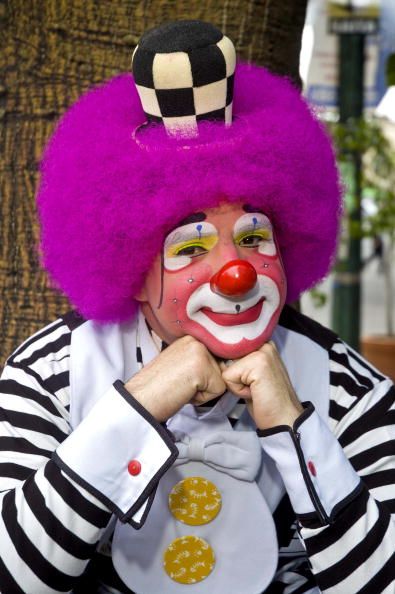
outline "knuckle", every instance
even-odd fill
[[[263,360],[268,361],[273,358],[275,351],[272,345],[268,343],[266,343],[263,348],[260,352],[262,359]]]
[[[182,342],[181,347],[182,352],[186,354],[186,348],[188,353],[191,358],[195,359],[196,358],[201,358],[202,354],[206,352],[206,349],[203,344],[198,341],[193,337],[188,335],[179,340],[183,341]]]
[[[185,335],[178,340],[178,343],[183,345],[183,347],[187,345],[191,345],[197,342],[193,337],[189,335]]]
[[[222,380],[224,384],[224,385],[232,383],[234,379],[232,375],[226,374],[228,375],[223,374],[222,376]]]
[[[269,367],[270,363],[270,354],[264,351],[259,351],[255,353],[255,355],[254,366],[258,369],[262,370],[266,370]]]
[[[259,364],[264,364],[266,363],[268,359],[267,352],[263,351],[265,350],[259,350],[261,351],[257,351],[253,354],[254,358],[254,363]]]
[[[198,341],[194,339],[193,347],[195,355],[200,359],[204,357],[205,358],[206,357],[208,352],[206,347],[201,343]]]
[[[275,347],[273,343],[270,341],[268,342],[266,342],[263,347],[263,350],[269,353],[273,353],[275,351]]]
[[[273,358],[278,358],[278,352],[276,347],[274,343],[268,343],[268,351],[269,355]]]

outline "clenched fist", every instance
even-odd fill
[[[245,399],[248,408],[258,428],[266,429],[281,425],[287,425],[292,426],[294,422],[303,411],[303,407],[298,399],[291,383],[286,369],[273,342],[268,342],[257,351],[253,352],[242,358],[235,361],[228,367],[221,363],[223,378],[227,385],[228,389],[236,395]]]
[[[203,344],[190,336],[184,336],[174,342],[163,351],[152,361],[126,383],[125,387],[133,396],[140,403],[160,422],[165,421],[176,413],[187,403],[202,404],[226,392],[226,386],[218,363]]]

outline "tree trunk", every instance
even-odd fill
[[[39,269],[37,249],[38,232],[35,214],[34,196],[37,179],[37,167],[41,152],[58,118],[82,92],[90,86],[129,68],[133,48],[144,31],[167,20],[196,18],[212,22],[217,25],[233,39],[240,57],[256,62],[299,83],[298,63],[307,0],[162,0],[11,0],[0,3],[0,27],[2,31],[2,50],[0,54],[0,70],[4,78],[0,83],[0,108],[2,156],[0,164],[1,183],[0,224],[1,237],[0,256],[0,326],[2,338],[0,345],[0,367],[6,357],[21,341],[69,308],[66,299],[51,289],[44,273]]]

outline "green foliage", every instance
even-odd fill
[[[343,223],[343,234],[346,239],[361,239],[365,237],[386,236],[389,240],[388,245],[390,262],[395,249],[395,150],[383,132],[380,121],[371,119],[350,119],[346,123],[342,123],[330,121],[326,122],[330,134],[334,142],[337,152],[337,159],[344,183],[347,179],[349,184],[346,194],[344,218]],[[361,198],[369,198],[371,204],[375,206],[374,212],[364,212],[361,218],[355,216],[356,211],[359,207],[359,194],[358,189],[355,185],[355,176],[352,169],[356,167],[360,167]],[[309,293],[316,308],[324,305],[326,301],[326,294],[318,287],[314,287]],[[336,265],[338,271],[348,271],[348,261],[339,259]],[[391,309],[391,294],[387,297],[388,308]]]
[[[382,130],[379,121],[361,119],[359,120],[350,120],[346,123],[327,123],[337,149],[337,158],[340,165],[348,161],[351,155],[357,155],[361,160],[361,183],[362,197],[369,197],[376,207],[376,212],[372,214],[364,214],[361,223],[350,220],[350,234],[354,237],[367,237],[385,233],[390,238],[391,244],[395,245],[395,152]]]
[[[309,294],[312,300],[314,307],[318,308],[322,307],[326,304],[327,300],[327,294],[325,291],[321,290],[316,286],[309,291]]]

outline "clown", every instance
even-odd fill
[[[319,122],[290,83],[256,66],[237,64],[232,42],[215,27],[195,20],[168,24],[144,34],[133,54],[133,77],[124,74],[85,95],[62,119],[44,155],[38,200],[44,267],[77,308],[26,341],[9,359],[0,384],[3,409],[2,517],[0,525],[0,590],[5,593],[82,592],[156,594],[218,594],[392,592],[395,585],[392,475],[394,471],[393,386],[337,337],[286,305],[327,274],[335,248],[340,206],[340,192],[332,148]]]

